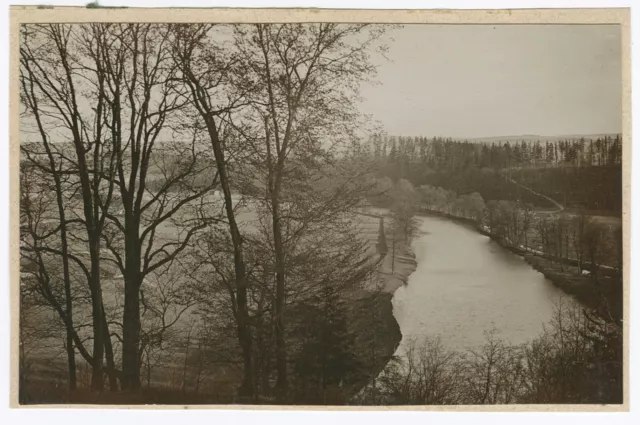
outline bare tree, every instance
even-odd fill
[[[407,345],[403,360],[393,360],[382,373],[379,379],[381,384],[381,394],[385,402],[391,404],[432,405],[442,405],[455,404],[461,402],[462,387],[461,383],[465,378],[462,373],[461,363],[462,359],[460,354],[446,349],[439,337],[425,339],[421,344],[414,340],[410,341]]]
[[[467,377],[465,381],[467,386],[464,390],[466,402],[472,404],[503,404],[515,402],[518,398],[519,394],[521,374],[520,369],[520,362],[517,348],[509,346],[497,337],[496,330],[485,332],[485,344],[478,349],[469,350],[469,358],[465,360],[465,373]]]
[[[101,252],[100,238],[111,199],[113,185],[109,185],[105,195],[103,173],[114,161],[109,161],[107,142],[103,130],[102,110],[105,106],[103,96],[96,96],[98,120],[87,113],[82,101],[82,93],[86,86],[79,72],[87,65],[79,61],[75,51],[78,47],[79,32],[71,25],[30,25],[22,27],[21,60],[21,78],[24,98],[29,99],[28,104],[38,126],[41,143],[51,148],[50,138],[63,141],[61,148],[57,149],[56,155],[70,170],[60,171],[60,164],[54,168],[55,173],[66,172],[74,176],[77,186],[82,202],[82,215],[77,217],[84,225],[91,266],[86,268],[92,303],[93,329],[92,389],[102,391],[102,365],[104,356],[105,330],[100,274]],[[74,152],[71,156],[64,147],[66,141],[71,141]],[[68,225],[69,220],[60,216]],[[49,164],[52,156],[49,152]]]
[[[25,32],[26,41],[22,50],[23,87],[32,86],[31,108],[47,151],[52,146],[47,137],[72,138],[77,153],[72,159],[63,148],[58,148],[54,154],[71,170],[58,171],[76,176],[82,196],[84,216],[79,218],[86,225],[91,263],[89,276],[93,292],[95,319],[94,330],[95,350],[100,360],[104,356],[98,345],[106,344],[108,371],[115,371],[107,324],[99,316],[103,316],[102,290],[100,286],[100,260],[108,267],[119,269],[124,279],[124,305],[122,327],[122,387],[134,389],[140,387],[140,290],[147,275],[172,261],[184,251],[193,235],[207,226],[218,214],[214,211],[204,215],[194,204],[206,202],[204,197],[217,183],[217,175],[201,146],[198,129],[187,126],[188,118],[179,113],[187,100],[174,81],[174,69],[168,42],[169,34],[165,25],[139,24],[64,25],[36,26],[33,34]],[[103,244],[111,255],[101,257],[100,251]],[[60,130],[59,121],[69,134]],[[94,357],[95,367],[102,362]],[[115,212],[114,204],[122,208]],[[173,140],[162,139],[169,135]]]
[[[173,33],[172,53],[177,63],[178,77],[189,91],[197,115],[204,123],[220,180],[224,203],[224,210],[233,247],[233,255],[235,288],[230,294],[233,298],[232,302],[237,308],[237,331],[244,362],[244,377],[240,390],[241,396],[254,397],[253,340],[249,323],[248,295],[246,269],[243,251],[243,238],[235,215],[230,174],[230,164],[235,153],[241,150],[229,138],[226,125],[229,121],[231,113],[242,107],[246,91],[251,90],[252,85],[249,79],[241,77],[244,71],[235,57],[229,55],[221,48],[211,43],[209,38],[218,28],[211,25],[181,25],[172,27]],[[222,100],[222,104],[217,103]]]
[[[172,261],[184,251],[193,235],[204,228],[216,218],[215,214],[203,215],[191,204],[205,202],[203,197],[217,185],[217,174],[206,158],[206,154],[200,141],[198,130],[178,123],[186,118],[180,112],[186,101],[182,88],[174,83],[174,68],[169,40],[170,33],[166,25],[145,24],[93,25],[95,37],[89,41],[87,49],[96,66],[96,75],[104,80],[100,94],[111,107],[109,127],[111,131],[114,154],[117,159],[109,178],[116,186],[122,208],[121,214],[108,214],[112,227],[103,236],[117,266],[124,276],[123,353],[123,388],[140,388],[140,292],[146,276]],[[162,235],[165,227],[176,228],[178,237]],[[175,141],[162,140],[170,134]]]
[[[528,240],[529,233],[534,223],[535,217],[535,213],[531,204],[526,203],[521,207],[522,218],[521,223],[522,233],[524,237],[524,244],[525,248],[528,248],[529,238]]]
[[[39,167],[40,171],[47,168],[47,174],[53,176],[58,214],[60,238],[60,250],[63,267],[63,277],[65,288],[65,311],[67,331],[67,349],[69,380],[69,388],[73,391],[76,387],[76,376],[75,353],[73,342],[73,306],[71,294],[71,279],[69,269],[67,228],[67,222],[63,195],[63,184],[62,179],[67,177],[62,173],[61,164],[56,165],[56,161],[48,140],[38,105],[38,98],[35,94],[34,81],[22,75],[21,81],[22,85],[22,98],[35,122],[45,150],[48,161],[47,167],[37,162],[29,161],[24,163],[24,167]],[[31,185],[30,179],[37,176],[33,175],[21,180],[24,193],[24,201],[22,206],[25,210],[30,210],[29,200]],[[28,147],[22,147],[23,151],[28,151]],[[26,155],[33,159],[35,155]],[[27,170],[21,170],[24,174]],[[34,237],[38,236],[33,232]]]
[[[572,221],[571,236],[575,255],[578,262],[579,271],[582,271],[585,262],[585,258],[586,241],[585,237],[587,230],[591,224],[591,218],[583,213],[574,217]]]
[[[616,266],[621,277],[622,276],[623,264],[624,260],[623,243],[624,239],[623,238],[624,233],[623,232],[623,228],[622,223],[614,228],[613,232],[613,243],[615,246],[616,262]]]
[[[570,233],[569,223],[564,215],[559,215],[554,218],[554,222],[556,251],[556,260],[560,265],[562,271],[564,271],[564,265],[569,255],[568,248],[569,250],[569,231]]]
[[[66,343],[69,381],[69,389],[74,390],[77,384],[75,354],[73,335],[75,331],[73,323],[73,305],[69,267],[65,212],[62,195],[62,186],[60,173],[53,171],[54,183],[58,213],[60,234],[61,256],[63,267],[64,297],[64,310],[58,304],[58,300],[49,284],[51,271],[45,262],[41,248],[47,238],[47,233],[51,234],[56,231],[47,225],[46,209],[51,201],[47,185],[42,177],[42,170],[38,169],[29,161],[25,161],[21,168],[21,203],[20,201],[22,238],[21,252],[32,268],[37,268],[39,272],[36,278],[39,283],[38,287],[45,300],[57,306],[62,314],[61,318],[65,324],[67,337]],[[55,163],[51,151],[45,142],[50,169],[54,171]]]
[[[585,252],[589,261],[591,274],[594,280],[598,281],[598,268],[601,263],[602,251],[606,235],[602,226],[597,223],[592,223],[586,228],[584,236]]]
[[[252,119],[245,120],[244,124],[252,129],[246,140],[252,141],[259,166],[264,172],[262,198],[272,218],[273,250],[275,262],[276,288],[275,292],[277,392],[281,401],[287,396],[287,359],[285,333],[286,259],[287,249],[283,226],[287,214],[285,184],[301,166],[316,168],[328,152],[354,140],[354,124],[359,122],[355,105],[359,82],[372,76],[375,70],[367,56],[367,49],[375,43],[385,28],[376,26],[324,24],[288,24],[274,25],[236,26],[234,30],[234,46],[240,53],[249,76],[259,84],[250,93],[251,105],[255,112]],[[345,43],[346,39],[355,40],[355,43]]]

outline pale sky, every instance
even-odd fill
[[[610,25],[406,25],[390,34],[388,61],[376,56],[374,61],[380,64],[378,79],[381,85],[363,87],[362,111],[373,115],[390,135],[431,136],[438,135],[464,138],[532,134],[549,136],[574,134],[619,133],[622,125],[621,38],[619,26]]]

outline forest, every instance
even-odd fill
[[[620,215],[622,207],[621,158],[621,135],[594,139],[567,140],[542,143],[538,141],[479,143],[441,138],[380,136],[376,135],[371,137],[368,148],[371,154],[383,164],[380,169],[379,176],[388,176],[394,180],[404,177],[417,186],[426,185],[436,186],[462,194],[478,192],[487,200],[506,200],[527,202],[542,208],[553,206],[549,201],[522,188],[518,183],[560,202],[569,209],[595,211],[608,215]]]

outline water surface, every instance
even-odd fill
[[[559,300],[566,296],[540,273],[531,268],[522,258],[502,248],[486,236],[480,234],[471,228],[440,217],[419,217],[421,234],[414,239],[413,246],[418,268],[409,276],[408,285],[400,288],[395,292],[393,301],[394,313],[404,337],[396,354],[401,355],[409,339],[421,339],[427,336],[439,336],[447,348],[460,350],[477,347],[483,343],[484,337],[483,333],[495,327],[500,337],[513,344],[520,344],[531,340],[540,334],[544,323],[549,321]]]

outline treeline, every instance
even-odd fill
[[[401,187],[410,187],[415,212],[421,210],[439,213],[468,220],[479,226],[492,237],[518,249],[540,255],[562,267],[569,265],[578,268],[578,272],[589,271],[593,279],[597,280],[600,266],[606,266],[621,270],[622,264],[622,228],[620,224],[614,225],[602,224],[587,214],[547,213],[537,214],[532,204],[502,200],[498,201],[492,200],[486,202],[480,194],[475,192],[469,194],[459,195],[452,191],[443,188],[426,185],[415,188],[406,180],[399,180],[395,185],[390,178],[379,178],[368,194],[370,200],[375,204],[396,209],[398,193],[409,192]]]
[[[622,154],[622,142],[619,134],[614,137],[606,136],[595,139],[561,140],[557,142],[545,142],[535,141],[476,143],[439,137],[413,137],[372,135],[369,150],[374,157],[392,162],[407,163],[420,163],[437,170],[455,171],[471,167],[500,169],[507,168],[528,167],[571,166],[575,167],[612,166],[621,164]]]
[[[494,201],[504,200],[517,201],[534,205],[539,208],[549,210],[557,209],[556,205],[547,199],[530,191],[510,179],[498,170],[470,168],[454,172],[437,172],[425,173],[418,181],[417,186],[429,186],[440,187],[458,194],[478,193],[487,201],[496,200]],[[535,169],[545,178],[544,169]]]
[[[366,405],[387,404],[391,405],[522,404],[585,404],[590,403],[617,404],[623,402],[622,379],[622,335],[620,329],[611,327],[601,319],[576,306],[568,306],[561,303],[554,317],[540,336],[529,343],[516,347],[500,339],[495,331],[486,332],[485,342],[482,346],[459,352],[448,350],[437,336],[408,343],[403,358],[391,363],[383,373],[360,393],[354,403]]]
[[[222,402],[275,403],[323,403],[333,390],[339,400],[370,366],[357,353],[353,327],[349,327],[352,304],[376,294],[366,288],[379,259],[370,256],[353,216],[369,184],[362,176],[371,171],[354,153],[360,141],[356,133],[366,122],[356,108],[358,83],[375,77],[375,68],[368,60],[368,50],[376,48],[387,26],[367,25],[313,24],[259,25],[99,24],[21,26],[20,63],[21,128],[25,137],[21,144],[20,195],[21,312],[20,401],[50,400],[33,394],[47,387],[53,400],[63,390],[49,368],[63,361],[67,386],[71,393],[93,393],[97,403],[107,387],[114,394],[124,389],[134,400],[144,387],[161,389],[166,385],[182,394],[220,394]],[[55,323],[54,332],[41,330]]]

